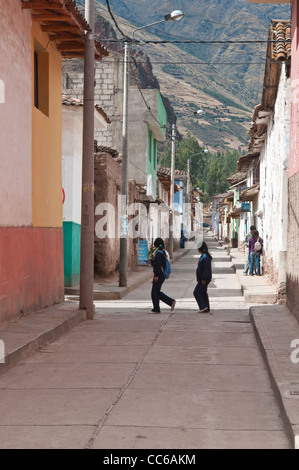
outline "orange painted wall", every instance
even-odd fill
[[[32,28],[32,219],[34,227],[62,227],[63,212],[62,203],[62,102],[61,98],[62,88],[61,79],[62,67],[60,54],[56,52],[46,33],[42,33],[38,23],[34,22]],[[49,53],[49,117],[34,106],[34,46],[36,40]]]
[[[0,324],[17,318],[25,314],[64,301],[63,240],[63,233],[61,229],[53,229],[25,227],[0,227]]]

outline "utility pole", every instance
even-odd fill
[[[190,157],[187,161],[187,231],[188,235],[191,231],[190,220],[191,219],[190,212],[190,204],[191,200],[190,195]]]
[[[171,173],[170,196],[170,206],[169,229],[169,255],[172,260],[173,257],[173,249],[174,227],[174,187],[175,181],[174,183],[175,165],[175,155],[176,133],[176,125],[172,123],[172,138],[171,136],[172,141],[171,162]]]
[[[124,65],[124,80],[123,103],[123,118],[122,141],[122,184],[121,191],[120,224],[120,251],[119,274],[119,287],[127,287],[127,242],[128,238],[127,215],[128,185],[128,103],[129,81],[129,72],[128,68],[129,58],[129,46],[128,42],[125,42]]]
[[[85,34],[84,71],[84,96],[83,119],[83,144],[82,167],[82,198],[81,221],[81,251],[80,274],[80,297],[79,308],[86,311],[87,319],[93,319],[94,313],[93,295],[94,285],[94,83],[95,53],[94,48],[95,44],[94,35],[95,20],[94,22],[95,0],[86,0],[85,5],[85,13],[86,19],[92,29]]]

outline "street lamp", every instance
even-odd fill
[[[127,217],[126,208],[128,196],[128,103],[129,81],[129,72],[128,68],[129,62],[129,42],[126,40],[124,51],[124,79],[123,86],[124,90],[123,95],[123,117],[122,140],[122,176],[121,199],[121,203],[120,238],[120,251],[119,274],[119,287],[127,287]],[[165,15],[163,19],[135,29],[132,33],[131,38],[131,44],[134,40],[134,34],[138,31],[170,20],[173,21],[178,21],[183,18],[184,14],[179,10],[174,10],[172,13]]]
[[[163,19],[153,23],[145,25],[135,29],[132,33],[132,41],[134,40],[134,36],[136,32],[149,27],[165,22],[170,20],[175,22],[180,20],[183,18],[184,14],[180,10],[176,10],[171,13],[166,15],[165,15]]]

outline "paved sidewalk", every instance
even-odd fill
[[[253,304],[250,308],[250,317],[255,329],[256,336],[267,367],[273,388],[276,394],[289,435],[295,447],[299,449],[299,328],[299,324],[286,306],[277,304],[276,286],[272,284],[267,275],[260,276],[244,276],[243,272],[244,266],[244,255],[236,248],[230,250],[229,258],[236,272],[246,303]],[[226,251],[226,245],[222,246]],[[291,346],[294,340],[295,346]]]
[[[276,286],[273,285],[267,275],[255,276],[244,275],[245,255],[236,248],[230,248],[230,255],[228,255],[231,260],[242,289],[246,303],[271,304],[275,304],[277,301],[277,297]],[[219,242],[223,248],[224,252],[227,253],[227,245]]]
[[[275,392],[290,439],[296,449],[299,449],[299,327],[298,323],[286,306],[280,305],[261,305],[250,307],[250,316],[255,329],[257,339],[260,346],[271,381],[273,389]]]

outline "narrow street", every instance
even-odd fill
[[[171,313],[169,307],[162,308],[161,315],[148,314],[151,309],[150,293],[151,283],[147,282],[120,301],[97,301],[95,320],[83,322],[61,337],[0,376],[0,448],[181,449],[286,449],[290,446],[253,329],[237,278],[225,252],[213,238],[205,238],[213,256],[213,280],[209,290],[212,313],[198,315],[193,293],[198,255],[196,251],[191,251],[174,265],[171,277],[163,286],[164,291],[177,299],[176,309]]]

